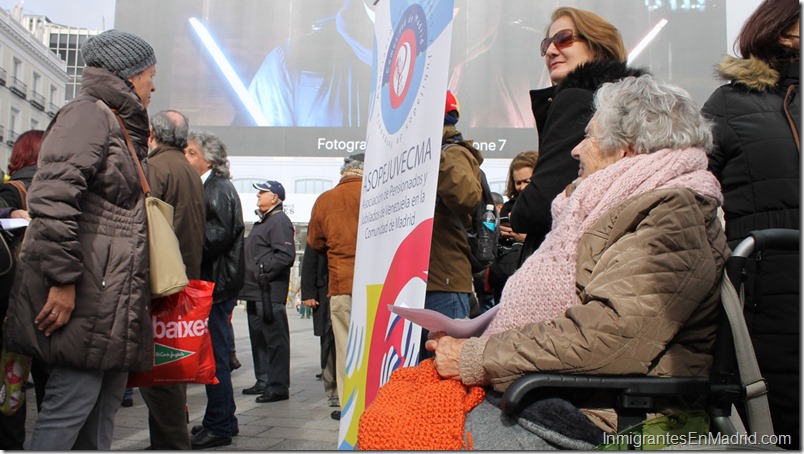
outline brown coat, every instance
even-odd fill
[[[203,184],[198,174],[185,158],[182,150],[164,145],[160,145],[149,152],[149,163],[148,180],[151,190],[151,194],[174,207],[173,225],[178,237],[181,253],[186,269],[188,279],[200,279],[200,273],[205,233],[205,205]]]
[[[4,333],[5,346],[10,350],[27,354],[50,364],[86,370],[137,371],[151,369],[153,341],[149,312],[147,233],[143,197],[136,166],[128,149],[121,129],[109,108],[117,109],[124,120],[140,159],[145,159],[148,133],[148,117],[136,94],[125,81],[102,69],[87,67],[83,74],[80,96],[64,106],[48,129],[41,146],[38,171],[28,191],[28,207],[32,219],[24,239],[16,273],[17,282],[12,290],[7,328]],[[44,305],[51,285],[76,284],[75,307],[69,322],[47,337],[35,327],[34,319]]]
[[[720,223],[716,215],[716,203],[687,189],[661,189],[630,199],[606,213],[584,234],[579,243],[576,276],[578,304],[569,308],[563,316],[550,321],[533,323],[484,338],[470,339],[462,349],[461,376],[466,384],[489,383],[502,392],[515,379],[529,372],[626,375],[635,374],[670,376],[706,376],[709,371],[719,309],[719,285],[728,249]]]
[[[309,224],[307,242],[315,250],[327,254],[329,281],[329,289],[328,296],[352,294],[361,192],[362,176],[348,176],[342,178],[337,186],[321,194],[317,199],[313,207]]]

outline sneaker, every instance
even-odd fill
[[[124,398],[121,402],[121,406],[124,407],[132,407],[133,405],[133,398]]]
[[[340,406],[339,399],[337,396],[333,396],[328,398],[328,406],[330,407],[334,407],[339,408]]]
[[[333,411],[330,415],[333,420],[340,420],[341,418],[341,411],[339,410],[335,410],[337,411]]]

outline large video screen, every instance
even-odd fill
[[[372,69],[374,0],[117,0],[115,27],[141,35],[153,45],[158,57],[156,88],[149,111],[174,108],[187,114],[193,126],[206,128],[220,135],[234,156],[343,156],[364,147]],[[632,51],[652,33],[654,37],[631,63],[687,89],[702,104],[718,84],[713,72],[726,50],[726,0],[455,0],[449,85],[461,104],[461,119],[457,126],[467,138],[474,139],[486,158],[511,158],[519,152],[537,148],[537,137],[528,90],[549,86],[549,77],[538,47],[550,22],[551,11],[560,6],[572,6],[597,12],[620,29],[627,48]]]

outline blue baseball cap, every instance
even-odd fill
[[[285,190],[282,184],[276,181],[268,180],[263,183],[253,183],[253,187],[259,191],[267,191],[277,195],[281,201],[285,201]]]

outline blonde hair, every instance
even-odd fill
[[[615,60],[625,63],[627,59],[627,53],[619,30],[600,16],[593,12],[570,7],[559,7],[552,13],[551,24],[561,17],[569,17],[573,22],[578,33],[584,40],[594,55],[593,61]]]

